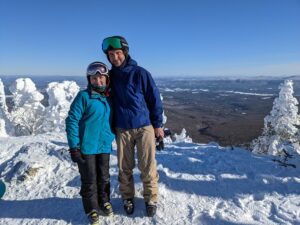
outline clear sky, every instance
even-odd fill
[[[120,35],[126,37],[130,48],[130,55],[142,66],[151,72],[155,76],[175,76],[244,75],[300,75],[300,0],[148,0],[111,0],[0,0],[0,75],[85,75],[86,66],[91,62],[98,60],[108,62],[101,49],[102,40],[107,36]]]

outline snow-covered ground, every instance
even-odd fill
[[[167,144],[165,150],[156,153],[160,178],[159,191],[160,196],[157,215],[153,218],[146,217],[142,195],[142,186],[139,176],[139,171],[135,168],[136,190],[136,212],[131,216],[125,215],[122,207],[117,178],[117,165],[116,150],[114,149],[111,158],[111,196],[115,214],[111,218],[101,217],[102,224],[116,224],[120,225],[145,224],[179,225],[188,224],[300,224],[300,160],[294,157],[293,162],[298,168],[282,167],[272,161],[272,157],[256,155],[242,149],[235,149],[223,148],[215,144],[175,143],[177,144]],[[1,179],[5,180],[8,190],[0,201],[0,224],[87,224],[87,220],[83,210],[79,193],[80,181],[79,175],[76,165],[71,162],[67,151],[68,147],[64,133],[48,133],[34,136],[12,137],[6,137],[0,138],[0,167]]]

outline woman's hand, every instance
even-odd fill
[[[74,148],[76,149],[70,149],[69,151],[72,161],[77,163],[81,163],[81,164],[85,163],[85,160],[84,160],[80,150],[79,148]]]

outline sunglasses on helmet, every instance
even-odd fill
[[[105,39],[104,39],[102,43],[102,50],[105,52],[107,52],[111,46],[112,49],[122,49],[124,47],[128,47],[128,45],[126,43],[122,42],[120,38],[114,37],[109,37]]]
[[[100,63],[96,63],[91,65],[90,65],[87,70],[87,74],[88,76],[92,76],[97,74],[97,72],[101,74],[102,75],[106,75],[108,76],[109,71],[107,67],[107,66],[104,65]]]

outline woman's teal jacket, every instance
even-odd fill
[[[66,121],[66,128],[68,143],[70,148],[80,148],[83,154],[89,154],[110,153],[112,148],[112,142],[115,136],[112,132],[110,124],[111,117],[110,114],[110,106],[107,100],[107,98],[99,94],[88,89],[80,91],[72,103]]]

